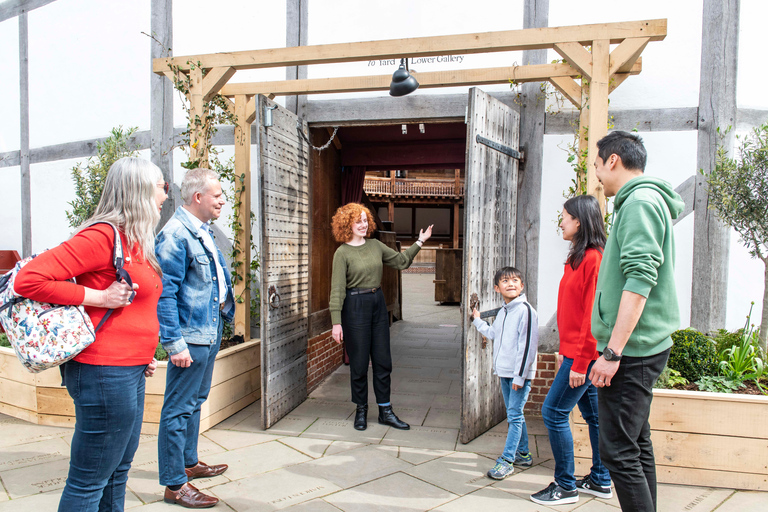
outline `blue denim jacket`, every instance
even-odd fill
[[[217,247],[216,252],[225,274],[227,289],[224,308],[220,308],[219,286],[216,281],[217,273],[213,256],[206,248],[186,214],[179,208],[157,236],[155,250],[157,258],[163,272],[162,280],[163,290],[158,303],[158,315],[162,345],[171,356],[186,350],[188,344],[209,345],[217,342],[220,335],[221,318],[230,323],[234,317],[234,299],[229,271],[223,255]]]

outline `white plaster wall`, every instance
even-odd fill
[[[29,13],[30,117],[32,147],[106,136],[112,127],[123,125],[149,129],[150,45],[156,44],[140,32],[150,33],[150,1],[110,2],[95,0],[57,1]],[[643,73],[626,81],[611,96],[611,108],[695,107],[698,103],[702,0],[623,2],[596,0],[581,4],[565,0],[550,0],[549,25],[556,26],[661,18],[668,18],[668,35],[665,41],[650,43],[643,53]],[[517,29],[522,28],[523,0],[432,0],[408,1],[309,0],[309,45]],[[174,4],[174,55],[282,47],[285,43],[285,0],[267,4],[237,0],[219,0],[213,9],[207,0],[176,0]],[[571,171],[562,148],[571,137],[549,135],[545,137],[540,260],[539,313],[544,324],[556,307],[557,288],[567,247],[556,231],[555,220]],[[69,172],[75,160],[32,165],[33,250],[40,250],[64,240],[70,232],[64,214],[74,194]],[[768,2],[746,0],[741,3],[738,103],[740,107],[768,108],[763,83],[761,24],[768,16]],[[0,153],[19,148],[18,19],[0,22]],[[664,178],[677,185],[696,172],[696,132],[642,133],[649,152],[648,174]],[[763,265],[751,259],[733,235],[728,294],[728,327],[740,326],[752,300],[761,305]],[[21,249],[19,167],[0,168],[4,209],[0,210],[0,248]],[[691,216],[676,226],[678,291],[684,325],[689,320],[693,224]],[[424,63],[412,65],[418,72],[446,69],[506,66],[523,63],[520,51],[500,54],[465,56],[460,64]],[[392,74],[397,64],[361,63],[311,66],[308,77]],[[240,71],[231,82],[284,79],[284,69]],[[174,151],[174,181],[180,184],[185,157],[179,149]],[[174,124],[181,127],[186,120],[178,97],[174,102]],[[420,90],[414,94],[466,93],[466,88]],[[381,96],[386,93],[323,95],[311,99]],[[506,85],[482,87],[489,91],[509,89]],[[201,10],[207,13],[204,26],[198,23]],[[232,155],[232,147],[226,147],[221,159]],[[560,58],[550,51],[550,59]]]

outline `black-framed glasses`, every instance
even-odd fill
[[[169,184],[168,182],[163,182],[165,183],[162,185],[157,184],[159,185],[156,186],[163,189],[166,195],[168,194],[170,185]]]

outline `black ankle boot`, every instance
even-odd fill
[[[364,405],[357,405],[354,423],[354,428],[357,430],[366,430],[367,426],[367,418],[368,404]]]
[[[410,430],[410,425],[402,421],[397,417],[393,411],[391,406],[379,406],[379,410],[378,423],[390,426],[397,429],[406,430]]]

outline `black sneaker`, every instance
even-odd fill
[[[533,502],[544,505],[558,505],[576,503],[579,499],[578,492],[576,489],[569,491],[565,490],[559,486],[556,482],[552,482],[547,488],[530,496],[530,498]]]
[[[613,494],[610,486],[601,486],[597,484],[591,479],[590,475],[588,475],[576,481],[576,486],[578,491],[590,494],[600,498],[607,499],[612,498]]]

